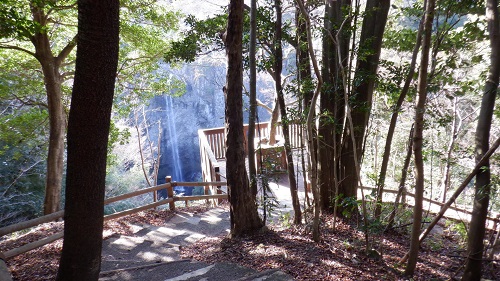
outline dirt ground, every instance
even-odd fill
[[[409,237],[404,226],[383,234],[369,234],[369,241],[374,251],[367,255],[365,249],[365,235],[355,223],[350,224],[337,220],[335,232],[332,228],[332,216],[324,216],[322,223],[322,241],[318,243],[313,242],[307,226],[292,226],[285,220],[251,236],[231,240],[222,236],[203,239],[190,246],[181,248],[182,257],[211,263],[227,261],[258,270],[278,268],[298,280],[409,280],[402,275],[405,266],[397,263],[409,248]],[[465,247],[463,239],[449,227],[442,225],[442,231],[434,234],[422,244],[414,280],[458,280],[463,270],[465,259]],[[55,280],[62,244],[60,240],[53,243],[11,259],[7,263],[15,280],[22,281]],[[152,210],[105,223],[104,238],[115,234],[131,234],[133,223],[143,223],[160,226],[174,214],[169,211],[156,211]],[[5,251],[19,246],[62,230],[63,226],[61,222],[52,222],[33,229],[26,233],[15,236],[0,238],[0,251]],[[489,280],[500,280],[500,260],[484,261],[483,278]],[[207,209],[201,206],[182,211],[201,212]]]

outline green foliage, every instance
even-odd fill
[[[224,45],[222,38],[222,36],[225,30],[227,21],[227,14],[219,14],[204,20],[199,20],[189,14],[185,19],[185,23],[188,27],[188,30],[182,33],[183,38],[181,40],[172,42],[171,48],[166,51],[164,57],[165,61],[168,63],[193,62],[197,56],[217,50],[223,49]]]
[[[53,55],[57,56],[69,44],[73,44],[76,33],[78,18],[76,0],[48,1],[15,1],[5,0],[0,3],[0,69],[0,150],[0,163],[5,163],[0,168],[0,200],[7,197],[16,202],[17,198],[24,197],[31,207],[26,213],[21,212],[10,217],[9,220],[36,215],[42,205],[44,190],[45,158],[47,154],[48,124],[47,99],[45,91],[44,79],[40,65],[33,55],[36,51],[31,40],[36,32],[49,34],[50,45]],[[133,108],[153,96],[169,92],[173,94],[182,94],[183,83],[171,77],[161,61],[163,52],[168,48],[170,39],[177,28],[179,14],[168,10],[165,2],[155,1],[127,1],[121,1],[121,30],[120,59],[116,91],[115,117],[128,116]],[[61,64],[59,72],[62,78],[63,104],[67,112],[69,108],[75,57],[74,50]],[[113,150],[115,144],[124,142],[129,136],[128,131],[121,131],[112,124],[109,142],[109,151]],[[115,156],[109,158],[108,169],[112,169],[120,158]],[[43,19],[38,22],[34,19],[32,9],[41,15]],[[135,183],[129,180],[125,186],[130,189]],[[12,213],[5,208],[5,214]],[[20,206],[17,202],[12,206]]]
[[[166,93],[174,95],[182,95],[184,91],[184,83],[172,76],[168,67],[162,62],[164,52],[169,50],[171,45],[170,39],[177,32],[180,13],[172,11],[162,2],[138,1],[122,1],[120,32],[121,39],[119,59],[119,65],[115,95],[114,110],[118,118],[128,117],[134,109],[144,104],[154,96]]]
[[[456,222],[458,221],[450,220],[446,220],[445,225],[448,228],[456,234],[462,243],[465,243],[463,242],[467,241],[468,234],[467,225],[462,221]]]
[[[0,38],[8,38],[23,39],[27,38],[32,34],[39,28],[27,15],[29,15],[29,7],[25,1],[2,1],[0,4]]]
[[[342,208],[342,216],[349,218],[354,214],[355,215],[357,214],[359,205],[360,205],[361,201],[356,199],[356,197],[344,197],[344,195],[343,194],[339,194],[336,198],[333,199],[340,203],[340,207]]]
[[[287,228],[291,227],[293,221],[292,220],[290,212],[283,212],[280,216],[279,220],[281,223],[283,227]]]

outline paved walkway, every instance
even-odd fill
[[[293,280],[291,277],[278,270],[259,272],[230,263],[223,263],[211,264],[181,259],[179,252],[181,247],[195,242],[205,237],[213,237],[229,233],[229,212],[220,208],[216,208],[204,213],[197,214],[184,212],[179,212],[164,225],[159,227],[145,225],[135,226],[138,231],[131,236],[118,236],[109,238],[103,242],[102,261],[100,281],[115,280],[159,280],[163,281],[200,280],[206,281],[213,280],[219,281],[250,280],[261,280],[278,281]]]

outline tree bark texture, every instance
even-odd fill
[[[301,100],[301,110],[302,116],[307,116],[313,94],[312,76],[308,50],[307,29],[306,31],[307,26],[305,18],[300,11],[300,7],[296,7],[295,21],[297,26],[296,33],[296,39],[297,41],[296,48],[297,80],[299,96]],[[302,163],[303,179],[305,190],[306,200],[309,206],[308,194],[310,187],[308,177],[308,171],[310,171],[310,160],[307,149],[302,149],[302,158],[301,156]],[[305,147],[305,139],[302,135],[306,137],[307,133],[304,126],[302,126],[301,136],[301,146]],[[301,121],[303,124],[305,118],[303,117]]]
[[[428,0],[426,5],[423,34],[422,47],[422,52],[419,72],[418,89],[418,96],[415,110],[414,133],[413,145],[415,166],[415,203],[413,211],[413,221],[410,247],[408,263],[404,274],[411,277],[414,273],[417,261],[419,248],[419,237],[421,226],[425,177],[424,170],[424,164],[422,152],[423,142],[424,116],[427,97],[427,87],[429,56],[431,42],[432,24],[434,16],[435,0]]]
[[[119,0],[100,1],[90,0],[79,0],[78,5],[78,45],[75,77],[68,126],[68,152],[66,186],[65,222],[63,247],[58,274],[56,280],[86,281],[98,279],[101,261],[102,238],[107,149],[111,112],[118,59],[119,39]]]
[[[296,2],[306,23],[306,27],[308,50],[309,54],[317,80],[317,84],[314,91],[314,94],[311,99],[309,107],[310,109],[307,114],[306,124],[307,132],[307,148],[310,161],[311,188],[313,193],[314,201],[314,216],[312,230],[313,241],[320,242],[320,231],[319,226],[320,222],[319,189],[317,185],[317,158],[315,146],[316,141],[314,138],[314,130],[315,126],[314,121],[314,113],[313,109],[315,108],[323,82],[315,53],[313,48],[312,37],[311,22],[305,6],[302,0],[297,0]]]
[[[228,62],[228,66],[226,78],[226,90],[227,96],[225,110],[226,141],[227,181],[229,189],[231,232],[232,236],[240,236],[244,234],[261,228],[263,224],[257,212],[256,198],[253,194],[250,188],[245,166],[245,156],[243,126],[243,103],[242,99],[243,81],[242,48],[243,14],[243,0],[230,0],[229,12],[225,43]]]
[[[333,115],[335,103],[335,89],[333,83],[332,65],[335,65],[334,56],[336,47],[331,39],[331,35],[335,32],[333,29],[333,1],[326,1],[324,16],[323,45],[322,74],[324,82],[320,98],[320,112],[318,132],[318,185],[320,192],[320,206],[322,211],[332,210],[331,200],[334,190],[334,178],[333,174],[335,161],[335,156],[333,153],[335,125],[335,119]]]
[[[313,89],[311,67],[308,50],[307,32],[306,28],[307,28],[305,17],[301,13],[299,7],[296,7],[296,13],[295,15],[297,28],[296,33],[297,44],[296,51],[297,75],[299,95],[301,99],[302,115],[306,117],[310,109],[310,105],[313,94]],[[309,188],[308,177],[308,171],[310,171],[310,166],[309,155],[303,155],[304,160],[302,164],[304,173],[303,177],[306,190]],[[302,131],[302,137],[307,134],[305,127]],[[307,154],[307,150],[304,148],[304,154]],[[305,122],[303,117],[302,123]],[[303,142],[305,138],[301,138]]]
[[[257,14],[256,0],[251,0],[250,23],[250,38],[249,59],[250,77],[249,88],[250,92],[249,94],[250,106],[248,128],[247,138],[248,152],[248,161],[249,169],[250,187],[254,196],[257,196],[257,175],[255,163],[255,149],[254,145],[255,131],[255,124],[257,112],[256,81],[256,32],[257,34],[256,25],[256,12]]]
[[[342,71],[347,68],[348,63],[349,43],[350,37],[349,24],[345,23],[346,17],[346,8],[350,7],[351,1],[347,0],[339,1],[328,0],[325,6],[324,32],[323,39],[323,63],[322,72],[324,84],[321,95],[320,106],[321,115],[320,116],[318,132],[318,166],[320,193],[320,203],[322,210],[332,210],[332,200],[335,195],[338,181],[337,174],[339,145],[340,143],[344,121],[344,89]],[[340,36],[336,36],[338,32]]]
[[[298,193],[297,181],[295,177],[295,170],[293,160],[293,154],[290,143],[289,127],[284,96],[281,83],[282,63],[282,48],[281,44],[282,36],[282,17],[281,0],[275,0],[276,17],[275,28],[274,56],[276,77],[275,82],[279,106],[281,114],[282,120],[281,124],[284,138],[284,146],[286,155],[287,173],[288,177],[293,209],[294,209],[294,224],[300,224],[302,221],[302,216]]]
[[[491,51],[490,56],[490,66],[488,78],[485,85],[476,132],[475,140],[476,152],[475,151],[477,163],[489,148],[489,142],[492,119],[499,81],[500,71],[500,34],[498,4],[498,0],[488,0],[486,4],[486,14],[488,22],[488,27]],[[476,175],[474,203],[469,231],[467,252],[468,252],[466,264],[462,280],[481,280],[481,275],[482,259],[484,246],[483,241],[485,233],[485,225],[488,209],[490,194],[491,194],[489,161],[483,164],[484,169]]]
[[[382,45],[382,38],[387,20],[388,11],[390,6],[390,0],[368,0],[366,4],[366,13],[363,21],[360,40],[360,47],[355,76],[353,82],[355,86],[350,96],[350,101],[352,125],[344,127],[340,173],[341,183],[339,189],[339,193],[346,197],[355,197],[357,194],[358,179],[356,163],[361,163],[363,141],[370,114],[371,106],[376,74]],[[355,145],[352,140],[352,135],[354,135]],[[356,153],[357,161],[354,158]],[[353,131],[349,128],[352,127]]]
[[[48,33],[40,31],[36,31],[30,39],[35,49],[35,57],[39,62],[42,68],[47,98],[49,118],[49,136],[47,162],[46,181],[44,204],[44,214],[49,214],[60,210],[65,148],[66,115],[62,101],[62,93],[61,86],[63,79],[60,73],[60,66],[75,46],[77,42],[69,42],[66,47],[62,49],[61,53],[54,57]],[[48,17],[44,11],[44,7],[39,5],[31,4],[32,16],[34,21],[42,27],[47,25]]]

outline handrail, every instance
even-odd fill
[[[219,200],[228,198],[228,194],[213,194],[211,195],[179,196],[174,195],[166,199],[137,207],[108,215],[104,216],[104,221],[115,219],[121,217],[166,204],[170,204],[170,209],[174,211],[175,207],[174,202],[180,201],[218,199]],[[167,194],[173,194],[173,186],[226,186],[227,182],[167,182],[167,183],[156,186],[135,191],[110,198],[104,200],[105,205],[143,194],[162,189],[167,189]],[[18,255],[24,253],[55,241],[63,237],[64,233],[62,231],[34,242],[29,243],[17,248],[4,252],[5,253],[0,252],[0,256],[6,260]],[[1,236],[35,226],[49,221],[58,219],[64,216],[64,210],[41,217],[28,221],[0,228]]]
[[[465,209],[465,205],[461,208],[452,206],[449,206],[448,208],[465,214],[472,215],[472,211]],[[437,205],[441,207],[445,204],[435,200],[429,198],[423,197],[423,201],[429,202],[428,203]],[[494,217],[488,216],[487,215],[486,219],[494,222],[500,223],[500,219]],[[396,194],[399,192],[397,190],[383,189],[384,194],[385,193],[389,193]],[[378,188],[374,187],[362,186],[358,186],[358,188],[361,188],[365,190],[375,190]],[[413,198],[416,196],[412,193],[407,191],[406,190],[405,194]]]
[[[26,221],[7,226],[0,228],[0,237],[5,235],[11,233],[28,228],[44,223],[60,219],[64,216],[64,210],[60,210],[60,211],[47,215]]]
[[[201,129],[198,131],[200,142],[200,153],[203,145],[207,144],[209,148],[210,153],[214,155],[215,159],[225,159],[225,144],[224,127],[218,127],[216,128],[205,129]],[[289,124],[290,144],[292,149],[300,148],[301,144],[299,131],[302,129],[301,124],[293,122]],[[261,123],[257,123],[255,129],[255,137],[259,136],[263,138],[268,137],[270,126],[270,122],[263,122]],[[248,124],[244,124],[243,126],[245,143],[248,141]],[[283,137],[282,127],[278,125],[276,132],[277,135]],[[247,145],[245,145],[245,153],[248,154]]]

